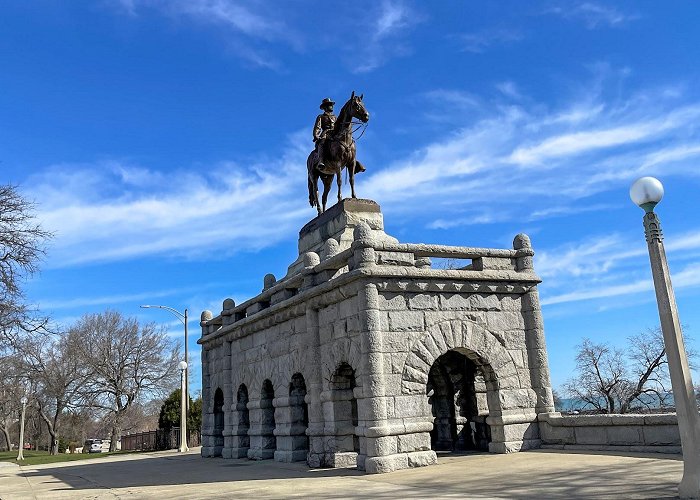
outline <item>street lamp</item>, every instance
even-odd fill
[[[27,397],[23,396],[20,401],[21,401],[22,407],[20,427],[19,447],[18,454],[16,459],[17,461],[24,460],[23,452],[24,446],[24,433],[25,415],[26,405],[28,401]]]
[[[189,451],[187,443],[187,437],[186,418],[187,420],[186,404],[185,400],[186,396],[185,392],[186,380],[185,381],[186,375],[187,363],[184,361],[180,361],[179,366],[181,373],[181,401],[180,424],[180,441],[179,452],[185,452]]]
[[[691,374],[684,345],[677,307],[669,272],[663,241],[663,237],[659,218],[653,210],[663,197],[664,191],[661,181],[652,177],[642,177],[633,183],[630,190],[630,196],[633,202],[645,210],[644,220],[645,234],[649,252],[652,274],[661,324],[675,404],[683,455],[684,470],[682,479],[679,485],[679,497],[684,498],[700,498],[700,416],[695,400]]]
[[[184,354],[185,362],[189,363],[188,352],[188,311],[186,307],[183,314],[177,310],[168,306],[158,305],[141,305],[140,308],[157,308],[167,310],[176,316],[184,325]],[[189,394],[188,387],[189,377],[187,368],[185,368],[185,377],[186,381],[184,393],[185,393],[186,408],[189,412]]]

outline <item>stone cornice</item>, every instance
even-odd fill
[[[343,300],[349,296],[355,295],[355,290],[349,293],[346,286],[362,278],[374,281],[387,280],[377,284],[378,288],[383,291],[463,293],[461,294],[483,293],[524,294],[542,281],[534,272],[519,272],[507,270],[487,270],[483,271],[422,269],[400,266],[389,266],[373,265],[366,267],[358,268],[300,292],[293,296],[259,311],[251,316],[240,319],[200,338],[197,343],[209,345],[213,341],[225,336],[229,340],[241,338],[284,321],[304,315],[307,307],[320,308]],[[274,293],[290,286],[290,280],[285,280],[235,308],[239,310],[271,297]],[[221,314],[205,324],[221,324]]]

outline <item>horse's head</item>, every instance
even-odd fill
[[[369,118],[369,114],[364,105],[363,100],[363,94],[356,96],[353,90],[350,100],[349,100],[351,116],[358,119],[364,123],[368,122]]]

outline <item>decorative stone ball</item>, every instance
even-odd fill
[[[528,235],[524,233],[519,233],[521,234],[516,235],[513,242],[513,248],[516,249],[531,248],[531,244],[530,239]]]
[[[235,308],[235,302],[232,298],[228,298],[223,301],[223,310],[225,311],[230,310]]]
[[[354,240],[368,240],[372,239],[372,232],[368,224],[365,221],[361,222],[354,228],[353,235]]]
[[[208,310],[204,310],[201,314],[201,321],[203,322],[211,320],[213,318],[213,314],[212,312]]]
[[[303,263],[305,268],[312,267],[318,265],[320,262],[320,258],[318,254],[314,252],[307,252],[306,254],[305,252],[303,259]]]
[[[415,259],[415,267],[421,269],[426,268],[430,268],[432,264],[430,257],[420,257]]]
[[[340,251],[340,247],[338,242],[334,238],[330,238],[325,241],[322,252],[322,256],[323,260],[325,260],[333,256],[338,254]]]
[[[277,281],[275,276],[274,275],[274,274],[269,273],[264,276],[264,285],[263,290],[266,290],[273,286],[276,282]]]

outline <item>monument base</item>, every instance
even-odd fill
[[[343,251],[352,245],[354,228],[364,221],[371,229],[373,240],[398,243],[397,239],[384,232],[383,216],[379,204],[373,200],[346,198],[337,203],[307,223],[299,232],[298,248],[299,256],[288,268],[287,276],[300,272],[303,267],[303,254],[307,252],[313,252],[321,255],[326,241],[332,237],[338,244],[338,251]]]

